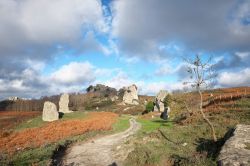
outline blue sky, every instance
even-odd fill
[[[250,86],[250,2],[246,0],[213,0],[209,1],[203,0],[172,1],[168,0],[73,0],[40,0],[36,1],[28,0],[19,1],[11,0],[1,0],[0,5],[0,98],[5,98],[11,96],[17,96],[30,98],[67,92],[82,92],[91,84],[101,83],[118,89],[135,83],[139,88],[139,93],[153,95],[162,89],[171,91],[183,88],[183,83],[187,78],[186,65],[182,58],[190,58],[196,54],[200,54],[204,60],[212,56],[218,76],[216,80],[216,87]]]

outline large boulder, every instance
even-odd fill
[[[130,87],[125,87],[124,89],[123,102],[126,104],[134,105],[138,105],[139,104],[138,99],[139,99],[138,97],[138,93],[136,85],[132,84],[134,85],[128,86]]]
[[[54,121],[59,119],[59,113],[58,113],[56,105],[54,103],[47,101],[44,104],[42,118],[43,121]]]
[[[66,113],[70,113],[74,111],[70,111],[69,108],[68,103],[69,105],[69,94],[62,94],[60,98],[59,105],[59,112]]]
[[[224,166],[250,166],[250,125],[245,125],[239,124],[237,125],[232,137],[227,140],[223,146],[221,151],[219,155],[219,165]]]
[[[166,97],[168,94],[168,92],[164,90],[160,90],[158,94],[156,96],[154,103],[155,103],[154,110],[155,111],[164,112],[165,105],[164,107],[164,101]]]

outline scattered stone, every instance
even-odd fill
[[[138,99],[138,94],[136,85],[132,85],[123,89],[125,90],[124,93],[123,100],[125,104],[137,105],[139,104]]]
[[[47,101],[44,104],[42,117],[43,121],[54,121],[59,119],[59,114],[57,110],[56,105],[54,103]]]
[[[65,94],[61,95],[59,103],[59,112],[66,113],[70,113],[74,111],[70,111],[68,106],[69,102],[69,94]]]
[[[187,143],[186,142],[182,144],[183,147],[187,146]]]
[[[164,107],[165,109],[164,104],[164,100],[165,98],[168,94],[168,92],[164,90],[161,90],[157,95],[155,99],[155,100],[154,104],[155,102],[154,111],[164,112]]]
[[[232,137],[227,140],[223,146],[219,156],[219,165],[222,166],[250,166],[250,149],[246,146],[250,144],[250,125],[245,125],[239,124],[237,125]]]

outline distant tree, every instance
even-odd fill
[[[210,120],[207,117],[203,111],[203,99],[202,90],[207,87],[210,86],[213,80],[216,76],[212,70],[211,58],[211,56],[207,62],[202,62],[201,56],[200,55],[196,55],[194,59],[185,59],[185,62],[186,60],[188,66],[188,70],[187,70],[190,75],[190,81],[189,79],[186,83],[185,81],[184,84],[189,84],[194,88],[195,88],[199,95],[200,99],[199,106],[199,110],[202,115],[202,116],[205,121],[209,126],[210,127],[212,136],[214,141],[217,141],[217,137],[216,136],[214,127]]]
[[[90,92],[94,87],[91,85],[85,90],[88,92]]]

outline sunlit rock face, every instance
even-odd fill
[[[249,166],[250,164],[250,125],[245,125],[239,124],[237,125],[232,137],[227,140],[223,146],[219,156],[219,165],[224,166]]]
[[[164,112],[164,108],[165,108],[164,104],[164,100],[168,94],[168,92],[164,90],[160,90],[158,94],[156,96],[155,100],[154,104],[155,102],[154,111]]]
[[[123,102],[126,104],[134,105],[138,105],[139,104],[138,99],[138,93],[136,85],[132,85],[128,87],[125,87],[124,89]]]
[[[66,113],[70,113],[73,111],[70,111],[68,106],[69,102],[69,94],[62,94],[60,98],[59,105],[59,112]]]
[[[56,105],[53,103],[48,101],[47,100],[44,104],[42,117],[43,121],[54,121],[59,119],[59,113],[58,113]]]

